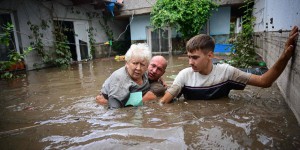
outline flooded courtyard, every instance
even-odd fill
[[[124,65],[124,62],[117,62],[113,59],[99,59],[91,61],[74,64],[67,70],[62,70],[55,68],[50,68],[37,71],[28,71],[26,78],[8,81],[0,81],[0,149],[7,149],[171,149],[175,150],[190,149],[298,149],[300,145],[300,128],[294,115],[285,102],[276,84],[271,87],[265,89],[251,86],[247,86],[244,91],[232,91],[228,98],[209,100],[188,101],[181,99],[173,103],[161,106],[155,101],[149,102],[140,107],[130,107],[114,110],[108,110],[106,106],[98,105],[95,101],[95,97],[98,93],[103,82],[113,71]],[[170,85],[179,71],[189,65],[186,57],[174,56],[167,57],[169,64],[163,79]]]

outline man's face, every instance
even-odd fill
[[[164,60],[157,58],[153,58],[150,63],[148,67],[148,78],[153,81],[157,81],[165,72],[165,66],[166,68]]]
[[[187,53],[189,60],[189,65],[192,67],[193,71],[198,72],[202,74],[206,74],[208,70],[209,73],[211,71],[207,69],[212,65],[211,60],[213,57],[213,52],[211,52],[211,51],[206,54],[205,54],[200,50],[195,50],[193,53],[189,52]]]
[[[137,80],[142,79],[143,74],[147,71],[147,67],[148,65],[147,61],[139,58],[133,58],[127,62],[126,63],[127,70],[129,75],[134,81]]]

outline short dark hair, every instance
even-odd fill
[[[204,34],[201,34],[197,35],[193,37],[187,42],[186,47],[186,51],[189,52],[193,52],[197,50],[200,50],[204,52],[204,53],[208,53],[210,51],[214,52],[215,45],[215,41],[214,40],[211,36]]]

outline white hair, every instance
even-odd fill
[[[136,58],[142,58],[142,59],[147,61],[149,63],[152,56],[151,51],[149,49],[148,45],[145,43],[139,43],[137,44],[132,44],[128,51],[127,51],[125,55],[125,59],[127,62],[131,60],[133,57]]]

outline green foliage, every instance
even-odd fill
[[[114,41],[112,45],[112,49],[117,52],[117,55],[124,55],[130,47],[131,45],[131,41]]]
[[[95,28],[91,27],[86,31],[88,32],[89,40],[90,48],[90,52],[91,56],[90,56],[92,59],[95,52],[96,49],[95,44],[96,40],[94,38],[94,34],[93,33],[94,29]]]
[[[96,12],[86,12],[86,16],[90,19],[96,18],[100,17],[100,13]]]
[[[112,29],[110,27],[107,22],[109,18],[107,17],[103,17],[103,21],[99,20],[99,24],[101,25],[104,30],[104,31],[108,38],[108,40],[112,40],[112,42],[114,38]]]
[[[253,26],[255,19],[252,15],[253,5],[253,0],[245,0],[245,5],[241,7],[246,9],[242,17],[242,31],[232,40],[233,48],[231,49],[235,50],[235,53],[232,53],[231,56],[232,63],[231,64],[236,67],[247,68],[249,68],[254,65],[258,65],[257,64],[255,49],[256,47],[254,43],[254,37],[253,32],[254,34]]]
[[[44,38],[44,34],[42,32],[49,28],[48,22],[51,23],[51,20],[47,21],[42,19],[40,24],[32,24],[29,20],[27,23],[29,27],[32,32],[32,35],[28,36],[32,41],[30,43],[31,46],[37,51],[38,55],[42,57],[42,61],[47,64],[54,65],[55,63],[55,58],[53,58],[49,52],[45,51],[44,46],[44,44],[42,40]],[[41,64],[34,63],[36,64],[32,65],[37,69],[41,67]]]
[[[54,53],[55,59],[53,60],[50,59],[50,60],[52,64],[61,68],[68,68],[70,64],[69,63],[71,59],[71,54],[69,45],[66,43],[68,43],[67,36],[63,34],[64,29],[65,30],[69,30],[69,29],[61,27],[59,24],[55,24],[53,34],[54,32],[56,43],[55,41],[54,47],[55,45],[55,51]]]
[[[44,50],[44,42],[43,44],[42,40],[44,37],[42,31],[44,31],[48,28],[49,28],[48,22],[45,20],[41,20],[41,22],[39,25],[35,24],[33,24],[29,21],[26,23],[29,25],[31,32],[32,30],[32,35],[28,37],[33,40],[30,44],[37,52],[42,58],[43,62],[49,65],[52,65],[63,68],[67,68],[71,59],[71,55],[70,48],[67,43],[68,43],[67,38],[63,33],[63,31],[68,30],[70,29],[63,28],[59,23],[54,24],[54,29],[53,33],[55,37],[54,48],[55,46],[55,51],[51,53],[48,52]],[[34,63],[34,67],[38,67],[39,65]],[[48,21],[51,22],[52,20]]]
[[[27,50],[23,50],[25,51],[21,54],[17,52],[15,51],[17,50],[12,50],[10,54],[9,55],[9,60],[14,63],[17,63],[23,61],[26,55],[29,55],[27,54],[33,50],[32,47],[28,47]]]
[[[184,39],[188,39],[193,36],[199,33],[199,32],[206,23],[209,18],[211,14],[212,10],[216,9],[218,6],[210,0],[158,0],[153,7],[151,14],[151,24],[156,28],[162,28],[168,26],[175,27],[182,35]]]
[[[33,40],[30,44],[37,52],[43,59],[43,60],[47,58],[48,57],[46,52],[44,50],[44,45],[42,41],[42,39],[44,36],[41,32],[46,29],[50,27],[49,26],[46,20],[42,20],[40,25],[33,24],[29,21],[26,23],[29,25],[31,32],[32,30],[32,35],[27,37]]]
[[[4,61],[0,62],[0,78],[3,79],[11,79],[21,77],[12,72],[17,70],[12,70],[12,66],[19,63],[23,61],[26,55],[28,55],[28,53],[32,51],[32,47],[28,47],[26,51],[25,49],[22,54],[18,53],[14,44],[13,45],[14,49],[12,49],[10,50],[10,54],[8,55],[9,61]],[[0,44],[2,44],[8,47],[9,47],[10,43],[13,43],[11,35],[12,32],[14,27],[13,24],[9,23],[6,24],[8,25],[4,25],[3,28],[4,33],[0,38]]]
[[[13,24],[12,24],[8,22],[6,26],[5,24],[2,28],[4,32],[3,36],[2,34],[0,38],[0,43],[3,44],[8,47],[10,45],[11,37],[11,33],[14,27]]]

